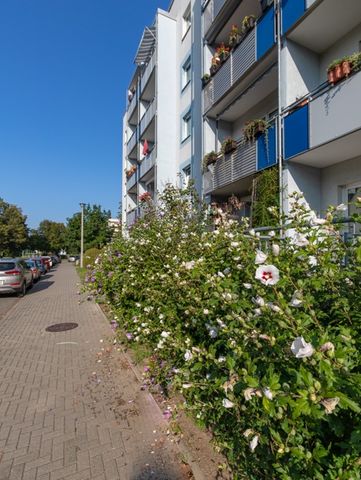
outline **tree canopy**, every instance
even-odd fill
[[[96,205],[90,206],[89,204],[84,207],[84,250],[91,248],[101,248],[111,239],[112,231],[108,225],[108,221],[111,216],[111,211],[102,210],[101,205]],[[81,215],[79,211],[71,217],[67,219],[66,240],[66,248],[69,253],[79,253],[80,249],[81,229]]]
[[[28,229],[26,223],[26,217],[19,208],[15,205],[10,204],[6,202],[0,197],[0,256],[15,256],[21,253],[22,248],[26,246],[28,239]]]

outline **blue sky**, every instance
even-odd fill
[[[134,68],[133,60],[144,27],[153,22],[157,7],[167,9],[170,0],[24,0],[0,0],[0,197],[19,206],[28,217],[28,225],[34,229],[43,218],[62,222],[79,209],[79,202],[96,203],[116,215],[120,197],[121,173],[121,123],[125,105],[126,89]]]

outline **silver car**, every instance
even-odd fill
[[[33,285],[33,275],[31,269],[24,260],[12,258],[2,258],[0,261],[0,293],[16,293],[20,296],[25,295],[27,289]]]

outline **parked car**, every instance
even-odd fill
[[[43,261],[42,262],[41,258],[32,258],[33,262],[34,260],[37,266],[40,271],[41,275],[43,275],[47,273],[47,269],[45,264],[45,260]]]
[[[47,271],[51,271],[50,270],[52,266],[52,264],[51,257],[49,256],[43,256],[39,257],[43,260],[44,260],[45,264],[47,268]]]
[[[80,256],[78,255],[72,255],[68,256],[68,262],[77,262],[75,261],[80,260]]]
[[[31,269],[24,260],[13,258],[0,259],[0,293],[16,293],[20,296],[25,295],[27,288],[30,288],[33,284],[33,275]]]
[[[31,259],[25,259],[26,264],[29,266],[33,275],[33,281],[36,282],[40,279],[41,273],[41,272],[35,260]]]

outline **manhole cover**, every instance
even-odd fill
[[[77,323],[58,323],[60,324],[55,324],[50,326],[46,328],[46,331],[51,332],[60,332],[74,329],[79,326],[78,325]]]

